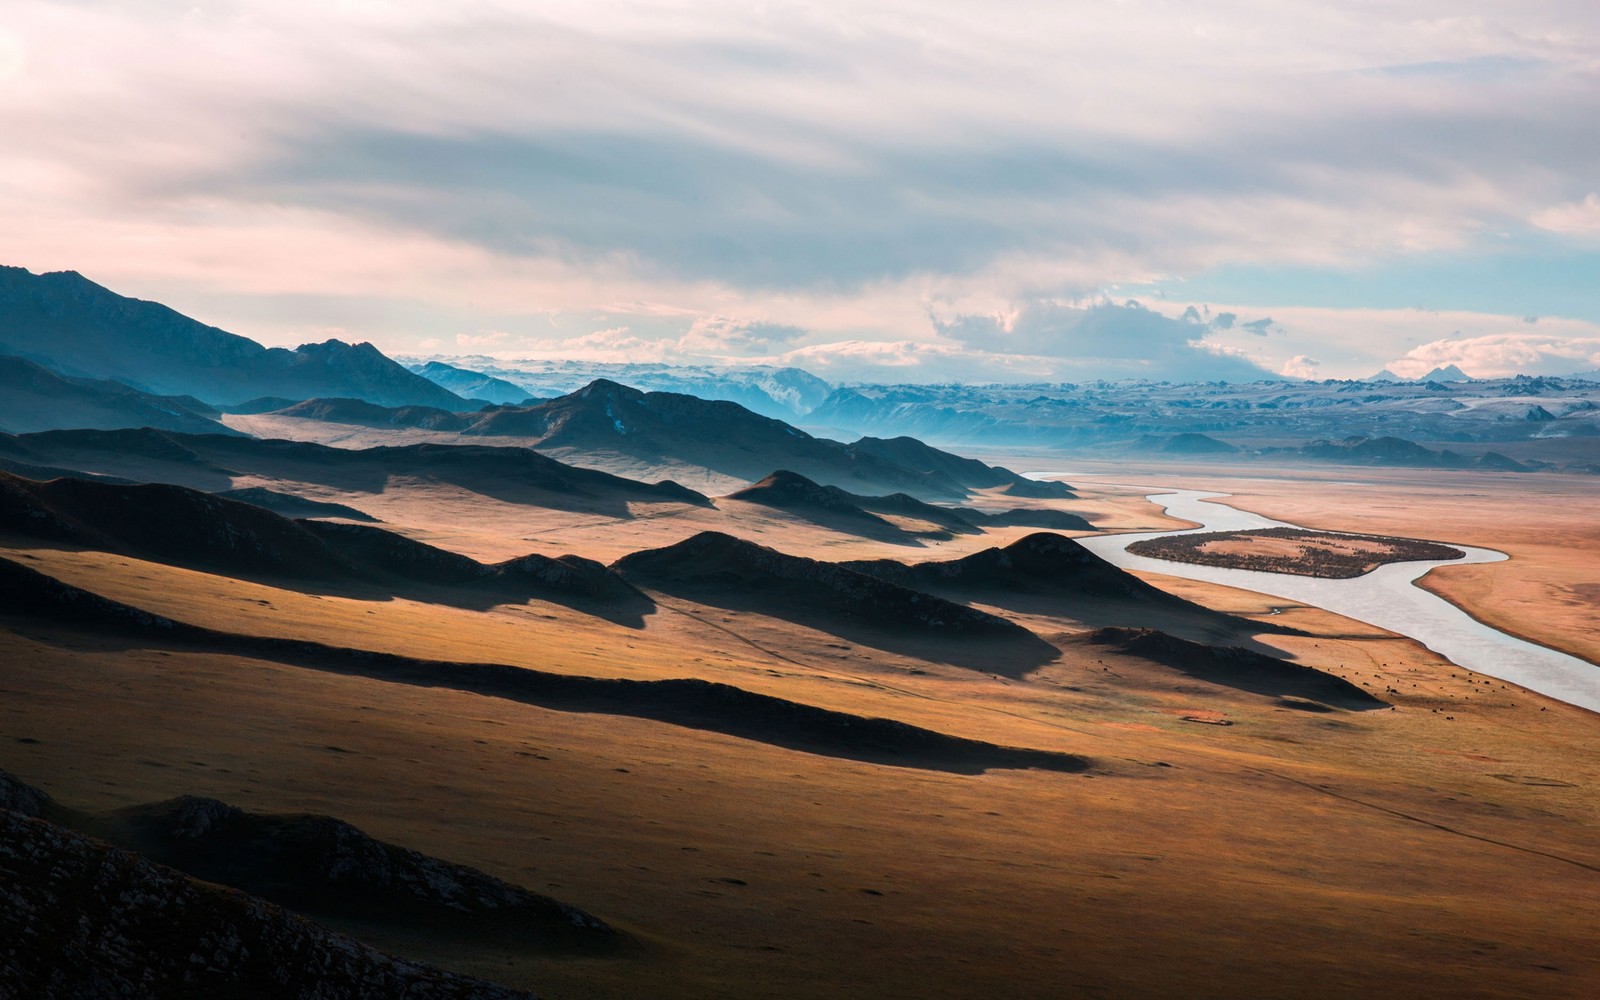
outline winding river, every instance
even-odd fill
[[[1390,563],[1355,579],[1329,579],[1174,562],[1129,554],[1126,546],[1139,540],[1204,531],[1247,530],[1275,527],[1299,527],[1214,502],[1229,494],[1189,490],[1176,490],[1148,496],[1171,516],[1198,523],[1201,527],[1171,531],[1081,537],[1080,543],[1116,566],[1221,584],[1322,608],[1414,639],[1458,665],[1592,711],[1600,712],[1600,668],[1576,657],[1510,635],[1478,622],[1459,608],[1414,584],[1434,567],[1506,560],[1507,555],[1493,550],[1448,543],[1466,553],[1465,559]]]

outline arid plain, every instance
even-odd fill
[[[255,811],[330,813],[386,840],[471,866],[582,908],[628,933],[637,945],[603,957],[399,934],[382,926],[345,925],[377,946],[552,997],[1101,996],[1192,996],[1589,996],[1599,973],[1590,915],[1600,909],[1600,717],[1463,670],[1410,641],[1318,611],[1243,592],[1154,576],[1150,583],[1240,621],[1136,594],[1076,598],[997,585],[969,593],[969,604],[1026,627],[1039,643],[928,637],[789,609],[725,589],[641,585],[647,602],[608,610],[539,600],[498,600],[448,587],[405,591],[209,571],[12,537],[0,556],[117,602],[229,635],[282,637],[426,660],[426,670],[393,673],[144,631],[130,635],[37,616],[5,620],[0,766],[76,808],[104,810],[194,793]],[[980,494],[971,505],[1060,509],[1117,532],[1165,526],[1145,487],[1195,486],[1232,492],[1234,504],[1310,526],[1488,545],[1511,553],[1510,562],[1435,571],[1427,583],[1481,618],[1593,659],[1599,643],[1579,589],[1600,550],[1600,534],[1582,522],[1581,484],[1558,476],[1434,475],[1069,465],[1078,498],[1043,500]],[[284,488],[380,516],[386,529],[488,562],[536,552],[611,561],[712,529],[816,560],[945,560],[1023,539],[1032,529],[1007,527],[945,537],[913,518],[890,518],[892,535],[735,499],[558,510],[416,476],[336,486],[294,480],[288,470],[230,484]],[[759,719],[737,726],[580,705],[555,707],[452,671],[451,663],[492,663],[558,674],[637,680],[698,678],[859,718],[881,717],[972,741],[1065,754],[1072,767],[1026,769],[813,742]],[[1183,640],[1274,653],[1355,685],[1382,703],[1311,696],[1296,680],[1236,684],[1204,654],[1146,641],[1127,627],[1158,628]],[[96,473],[149,473],[148,458],[102,456]],[[1008,456],[1013,469],[1045,468],[1027,456]]]

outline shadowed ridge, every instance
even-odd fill
[[[43,817],[53,804],[51,797],[40,789],[27,785],[6,771],[0,770],[0,810],[8,810],[27,817]]]
[[[249,813],[217,800],[187,796],[96,815],[82,829],[195,877],[232,887],[313,916],[362,920],[390,930],[412,927],[435,937],[488,938],[538,950],[588,953],[613,950],[625,940],[603,921],[579,909],[469,868],[376,839],[346,822],[324,815],[270,815]]]
[[[596,379],[585,387],[561,397],[527,407],[505,407],[483,412],[463,434],[528,438],[541,449],[569,449],[576,454],[614,454],[649,462],[678,462],[752,482],[779,465],[830,485],[896,490],[924,496],[961,499],[969,490],[943,473],[913,470],[874,454],[828,439],[818,438],[780,420],[760,415],[732,401],[703,399],[682,393],[641,391],[607,379]]]
[[[0,885],[4,885],[8,904],[0,908],[0,939],[6,942],[7,959],[0,963],[0,995],[39,998],[224,996],[245,1000],[303,996],[331,1000],[510,1000],[529,995],[385,954],[252,896],[204,882],[44,820],[0,808]]]
[[[1016,678],[1058,657],[1058,650],[1029,630],[1004,618],[840,565],[787,554],[719,532],[706,531],[667,547],[633,553],[612,564],[612,569],[639,586],[701,604],[788,621],[861,644],[920,658]]]
[[[533,553],[487,566],[494,577],[509,581],[526,580],[555,592],[604,600],[636,600],[648,604],[648,598],[601,562],[572,554],[564,554],[554,557]]]
[[[838,565],[904,586],[1001,605],[1009,609],[1058,615],[1063,610],[1098,624],[1137,626],[1148,624],[1151,610],[1176,612],[1210,637],[1220,630],[1232,633],[1302,634],[1286,626],[1259,622],[1216,611],[1170,594],[1101,559],[1073,539],[1048,532],[1035,532],[1002,548],[989,548],[955,560],[909,564],[889,559],[842,562]]]
[[[778,618],[803,606],[847,616],[883,629],[912,628],[975,635],[1026,634],[1026,629],[1004,619],[853,570],[846,566],[788,554],[720,532],[706,531],[667,547],[640,551],[618,559],[611,567],[626,578],[640,580],[670,591],[685,583],[697,590],[725,590],[727,598],[742,600],[767,595],[776,599],[758,602]]]
[[[1132,598],[1185,607],[1211,614],[1217,613],[1167,593],[1106,562],[1073,539],[1050,532],[1036,532],[1003,547],[992,547],[958,559],[908,564],[893,560],[870,560],[843,562],[838,565],[907,585],[917,582],[955,587],[1010,589],[1101,597]]]
[[[652,484],[567,464],[522,447],[428,443],[347,450],[310,442],[211,435],[191,435],[150,431],[47,431],[14,437],[10,446],[27,450],[26,460],[43,464],[48,460],[73,467],[86,456],[117,458],[133,454],[215,473],[212,480],[224,480],[243,473],[329,484],[360,492],[380,492],[390,475],[431,476],[493,497],[531,490],[568,497],[612,501],[625,514],[624,500],[672,501],[710,507],[708,497],[668,479]],[[229,489],[231,482],[211,488]]]
[[[421,591],[418,599],[488,605],[539,597],[637,628],[652,606],[648,598],[597,563],[575,557],[554,559],[532,554],[491,566],[375,526],[316,520],[292,520],[255,505],[166,484],[115,484],[60,478],[40,483],[0,471],[0,530],[41,540],[142,556],[160,562],[247,577],[301,581],[298,588],[324,592],[354,583],[370,590],[351,592],[368,598],[374,585],[390,594],[418,584],[461,589],[450,595]]]
[[[43,431],[19,436],[16,443],[33,453],[48,456],[63,448],[94,450],[154,459],[209,469],[217,468],[181,441],[185,438],[235,440],[247,439],[220,435],[191,435],[148,428],[106,430],[80,429]]]
[[[973,512],[956,510],[925,502],[905,493],[896,493],[883,496],[857,496],[855,501],[865,509],[880,514],[892,514],[926,521],[936,525],[950,534],[981,534],[977,517],[972,516]]]
[[[1074,773],[1088,769],[1087,759],[1066,753],[1003,746],[949,735],[888,719],[863,717],[750,692],[730,685],[697,679],[617,680],[554,673],[500,664],[439,662],[297,640],[232,634],[179,622],[78,588],[0,556],[0,613],[20,615],[27,623],[48,619],[74,628],[130,637],[145,647],[219,652],[388,682],[449,689],[518,701],[558,710],[631,716],[734,736],[787,749],[887,765],[974,774],[993,768],[1034,768]]]
[[[122,428],[156,427],[188,432],[229,434],[236,433],[218,421],[221,413],[191,396],[150,394],[113,380],[77,378],[62,375],[24,358],[0,354],[0,424],[13,430],[34,431],[65,427]]]
[[[537,597],[599,613],[608,611],[592,605],[611,605],[607,618],[636,628],[652,605],[648,598],[600,562],[573,555],[550,557],[534,553],[491,565],[373,526],[303,519],[299,524],[349,561],[384,575],[410,581],[457,587],[475,586],[502,596]]]
[[[459,431],[470,425],[470,416],[437,407],[412,405],[392,407],[378,405],[361,399],[334,397],[314,397],[270,412],[274,415],[327,422],[379,428],[390,427],[409,427],[445,431]]]
[[[0,267],[0,352],[26,355],[74,375],[114,379],[151,393],[186,394],[224,403],[268,395],[302,399],[314,396],[357,396],[388,405],[417,404],[447,407],[463,403],[458,396],[396,364],[368,343],[349,344],[334,340],[293,349],[267,348],[254,341],[196,321],[162,305],[119,295],[72,271],[32,274],[23,268]]]
[[[983,489],[1006,486],[1005,492],[1011,495],[1035,498],[1072,498],[1076,495],[1070,486],[1061,482],[1029,479],[1003,467],[988,465],[978,460],[959,456],[931,446],[913,437],[903,436],[885,439],[867,436],[853,442],[850,447],[914,470],[947,477],[968,488]]]
[[[1005,495],[1030,499],[1075,498],[1077,494],[1066,484],[1049,480],[1036,480],[1018,476],[1016,480],[1003,488],[1000,492]]]
[[[1317,669],[1238,647],[1218,647],[1182,639],[1155,629],[1104,627],[1071,641],[1114,649],[1118,652],[1165,665],[1197,679],[1258,694],[1277,697],[1296,696],[1351,709],[1366,710],[1388,707],[1383,701],[1354,684]]]
[[[372,526],[329,521],[303,520],[296,523],[350,563],[367,567],[386,575],[414,581],[450,586],[460,585],[481,580],[489,574],[487,568],[469,557],[438,548],[385,529]]]
[[[992,547],[958,559],[908,564],[893,560],[870,560],[843,562],[839,565],[909,586],[920,583],[962,587],[997,587],[1013,589],[1068,591],[1085,595],[1158,598],[1167,601],[1177,600],[1102,560],[1071,538],[1047,532],[1035,532],[1004,547]]]
[[[342,504],[312,500],[298,495],[257,487],[251,487],[215,492],[218,496],[259,506],[284,516],[295,518],[342,518],[350,520],[377,523],[379,519],[355,508]]]
[[[123,484],[68,478],[37,482],[0,471],[0,528],[28,536],[147,556],[163,562],[248,573],[321,579],[356,573],[356,569],[298,524],[257,506],[167,484]]]
[[[781,509],[809,508],[866,520],[886,528],[893,527],[885,521],[869,513],[858,504],[856,496],[835,486],[823,486],[802,475],[785,470],[777,470],[753,485],[741,489],[727,495],[731,499],[743,500]]]
[[[1079,515],[1052,509],[1014,508],[993,514],[986,514],[976,511],[964,510],[962,514],[976,524],[988,527],[1029,527],[1055,531],[1072,530],[1091,531],[1095,528],[1089,521]]]
[[[884,496],[865,496],[851,493],[834,486],[823,486],[802,475],[786,470],[778,470],[756,483],[730,494],[728,498],[750,502],[798,513],[808,513],[819,523],[847,530],[841,519],[852,519],[882,534],[911,534],[920,537],[948,538],[953,534],[975,534],[980,530],[962,514],[925,502],[905,493],[897,493]],[[922,520],[937,526],[937,531],[906,531],[876,515],[889,514]]]

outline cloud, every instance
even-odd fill
[[[1531,218],[1532,223],[1542,229],[1565,234],[1591,235],[1600,234],[1600,194],[1591,192],[1580,201],[1552,206],[1536,213]]]
[[[478,333],[458,333],[455,337],[456,345],[460,348],[477,351],[483,351],[506,345],[511,336],[505,331],[485,331]]]
[[[1287,362],[1279,372],[1285,376],[1302,379],[1314,379],[1318,377],[1317,369],[1320,365],[1319,361],[1305,355],[1296,355]]]
[[[686,353],[737,355],[771,352],[774,348],[791,343],[806,335],[806,331],[798,326],[754,320],[739,320],[719,315],[697,318],[687,333],[678,341],[677,348]]]
[[[1530,238],[1588,248],[1600,211],[1590,190],[1600,131],[1572,125],[1600,118],[1600,9],[1588,0],[1521,5],[1433,0],[1403,8],[1222,0],[1199,13],[1107,4],[1089,21],[1074,6],[1035,2],[1005,18],[974,5],[820,3],[754,6],[723,0],[669,7],[623,3],[438,5],[281,0],[272,4],[10,0],[0,41],[0,262],[81,269],[98,280],[280,342],[331,321],[389,348],[491,327],[511,335],[498,349],[584,338],[600,313],[633,330],[597,349],[652,355],[782,353],[815,343],[926,343],[926,309],[949,317],[1001,315],[1018,303],[1081,300],[1114,287],[1244,265],[1339,267],[1438,252],[1516,253]],[[1297,352],[1352,366],[1338,341],[1277,343],[1328,329],[1277,326],[1243,361],[1193,348],[1161,323],[1121,327],[1144,348],[1097,345],[1095,329],[1078,329],[1085,353],[1036,355],[1180,371],[1186,362],[1283,365]],[[1288,317],[1292,302],[1244,302],[1184,322],[1233,347],[1238,314]],[[1404,336],[1430,335],[1423,317]]]
[[[1248,332],[1258,336],[1266,336],[1268,329],[1274,325],[1273,320],[1269,317],[1240,324],[1240,327]]]
[[[1600,337],[1564,338],[1528,333],[1504,333],[1492,335],[1457,339],[1442,339],[1418,346],[1386,366],[1404,377],[1416,377],[1440,366],[1455,365],[1470,376],[1484,378],[1509,376],[1520,373],[1565,374],[1600,369]]]
[[[1194,323],[1170,318],[1131,300],[1121,305],[1102,302],[1084,306],[1047,301],[1032,301],[1000,314],[962,314],[945,321],[934,317],[935,330],[942,336],[971,348],[1072,360],[1081,377],[1251,381],[1270,375],[1242,353],[1195,335]]]

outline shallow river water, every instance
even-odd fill
[[[1600,712],[1600,668],[1576,657],[1514,637],[1475,620],[1459,608],[1414,584],[1433,567],[1506,560],[1504,553],[1448,542],[1466,553],[1465,559],[1392,563],[1353,579],[1328,579],[1173,562],[1128,554],[1125,547],[1138,540],[1202,531],[1247,530],[1274,527],[1300,527],[1213,502],[1229,494],[1188,490],[1151,494],[1148,499],[1165,508],[1168,515],[1201,524],[1197,529],[1083,537],[1078,540],[1093,552],[1119,567],[1221,584],[1311,605],[1412,638],[1453,662],[1481,674],[1501,679],[1580,707]]]

